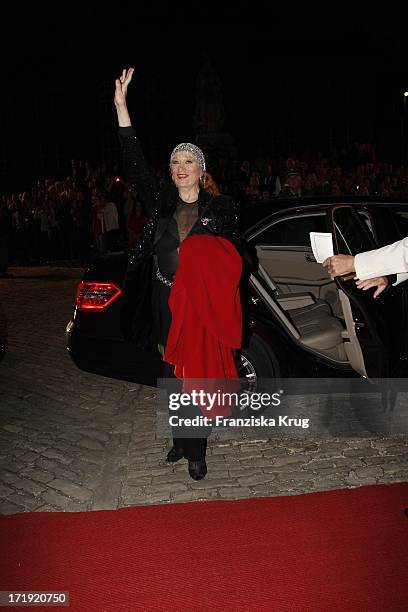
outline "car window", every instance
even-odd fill
[[[363,220],[365,224],[369,230],[371,234],[375,237],[374,231],[373,224],[371,217],[366,211],[358,210],[357,212],[358,214]]]
[[[337,241],[338,253],[350,254],[354,255],[358,253],[376,248],[376,246],[371,230],[366,222],[361,215],[356,214],[350,207],[343,206],[333,209],[333,220],[335,232],[335,237]]]
[[[408,236],[408,211],[394,211],[395,218],[395,223],[398,234],[395,239],[396,240],[401,239]]]
[[[300,215],[285,218],[276,221],[260,232],[255,239],[255,244],[274,246],[290,246],[311,247],[309,232],[328,232],[327,218],[325,213],[314,213],[316,214]]]

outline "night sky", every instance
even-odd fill
[[[27,187],[38,177],[65,175],[69,158],[81,158],[113,162],[119,159],[112,97],[114,79],[122,67],[133,65],[137,70],[128,96],[133,120],[150,159],[157,160],[179,141],[194,138],[193,121],[196,77],[205,57],[209,57],[222,81],[226,116],[224,130],[234,135],[241,157],[253,156],[262,151],[269,151],[276,156],[285,155],[307,144],[318,150],[326,151],[332,146],[342,146],[356,139],[373,141],[384,159],[398,159],[401,141],[401,123],[404,111],[402,93],[408,86],[408,43],[403,16],[375,8],[334,9],[333,3],[318,13],[309,5],[300,12],[294,5],[278,13],[272,4],[272,14],[268,18],[257,2],[218,3],[217,10],[186,3],[167,3],[167,9],[130,8],[117,1],[104,9],[74,2],[49,8],[8,3],[1,8],[2,37],[0,42],[2,74],[0,173],[3,192]]]

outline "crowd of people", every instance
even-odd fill
[[[267,201],[275,197],[308,197],[329,195],[401,197],[408,197],[408,166],[378,161],[372,143],[355,143],[350,149],[332,153],[326,157],[307,148],[298,156],[276,161],[267,157],[260,157],[252,162],[246,161],[241,162],[237,176],[226,176],[230,181],[231,190],[239,201]]]
[[[93,166],[88,162],[72,160],[69,175],[64,179],[38,181],[29,191],[2,195],[0,199],[0,242],[8,245],[8,261],[17,264],[31,264],[52,261],[75,261],[81,264],[86,263],[93,253],[101,254],[122,249],[135,243],[140,235],[147,220],[143,202],[137,193],[128,190],[118,167],[109,168],[104,164]],[[230,194],[240,206],[255,205],[259,202],[271,201],[271,207],[275,198],[308,196],[337,195],[408,197],[408,166],[386,163],[378,160],[371,143],[355,143],[351,149],[324,156],[305,149],[298,155],[284,159],[275,159],[267,155],[259,156],[252,160],[237,160],[225,154],[209,156],[212,176],[207,174],[206,187],[214,192]],[[164,165],[156,169],[164,180],[168,175],[168,168]]]
[[[104,164],[93,167],[87,162],[77,162],[72,160],[70,175],[62,180],[50,180],[40,181],[29,191],[0,196],[0,238],[8,242],[9,260],[18,264],[28,264],[59,260],[86,263],[94,252],[100,254],[120,249],[135,242],[141,233],[147,218],[137,194],[129,192],[116,167],[110,172]]]

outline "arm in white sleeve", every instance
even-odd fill
[[[378,249],[357,254],[355,257],[355,266],[356,276],[362,280],[393,274],[399,274],[408,272],[408,237],[405,237],[404,239]],[[397,278],[397,284],[408,277],[407,275],[401,281]]]

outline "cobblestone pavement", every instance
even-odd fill
[[[40,267],[11,269],[16,278],[0,280],[1,303],[8,319],[9,349],[0,366],[0,513],[7,514],[25,511],[71,511],[111,509],[130,505],[283,495],[408,480],[408,442],[406,436],[315,439],[305,434],[304,439],[210,440],[208,451],[208,475],[203,481],[195,482],[188,477],[186,460],[170,467],[164,461],[169,441],[157,437],[155,389],[82,372],[72,363],[65,349],[65,326],[71,315],[76,284],[81,275],[80,269]]]

